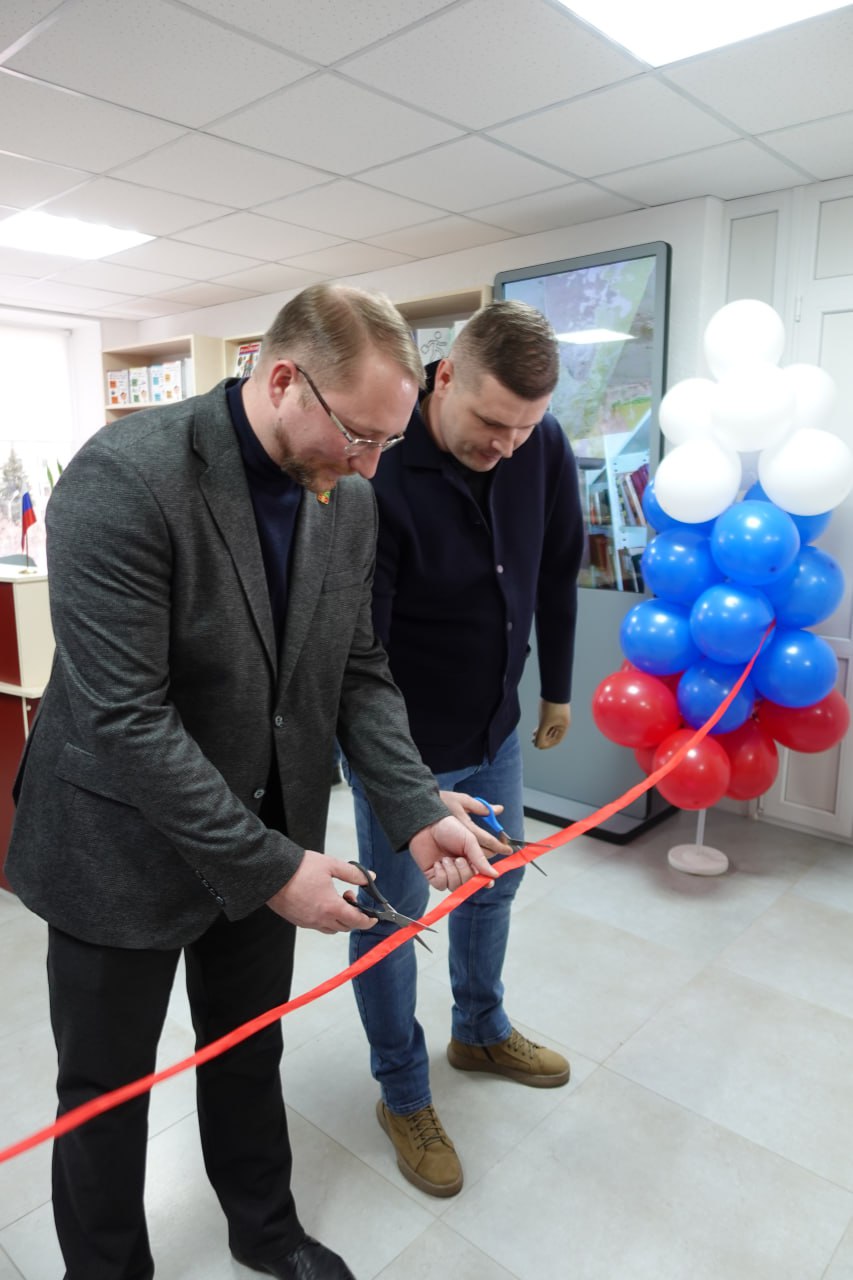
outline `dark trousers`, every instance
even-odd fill
[[[282,1048],[281,1024],[277,1022],[197,1070],[198,1119],[206,1171],[228,1221],[230,1247],[243,1256],[266,1261],[289,1251],[304,1237],[290,1189],[291,1159],[279,1070]],[[154,1071],[157,1047],[180,952],[120,949],[87,944],[53,928],[49,930],[48,971],[52,1025],[58,1054],[58,1114]],[[147,1140],[148,1095],[141,1096],[55,1140],[53,1159],[53,1198],[55,1222],[69,1280],[150,1280],[154,1273],[143,1206]],[[290,997],[295,928],[265,907],[234,924],[221,917],[200,939],[184,948],[188,993],[198,1048]]]

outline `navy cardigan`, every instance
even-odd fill
[[[393,677],[405,696],[412,736],[426,763],[436,773],[465,768],[492,758],[520,718],[518,691],[535,618],[542,699],[557,703],[570,702],[579,569],[584,538],[575,460],[561,424],[549,413],[513,455],[496,464],[489,493],[489,519],[486,523],[456,462],[434,444],[418,408],[414,410],[403,444],[385,455],[373,480],[380,516],[373,604],[376,631],[388,651]]]

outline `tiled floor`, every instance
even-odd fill
[[[420,1009],[432,1050],[435,1101],[462,1157],[466,1181],[461,1195],[449,1201],[428,1198],[402,1180],[373,1112],[376,1094],[351,993],[346,986],[286,1020],[284,1073],[295,1153],[297,1198],[306,1227],[344,1255],[360,1280],[697,1280],[853,1280],[853,849],[715,811],[709,817],[705,840],[727,852],[733,866],[724,878],[693,878],[668,868],[666,849],[694,837],[696,819],[681,814],[622,848],[582,838],[544,857],[548,880],[530,873],[518,899],[506,975],[508,1009],[519,1027],[571,1056],[574,1076],[568,1088],[542,1091],[452,1071],[444,1056],[450,1007],[443,928],[421,971]],[[184,1075],[154,1089],[147,1202],[159,1280],[247,1280],[250,1274],[230,1259],[220,1212],[203,1174],[195,1126],[192,1078]],[[53,1063],[43,976],[44,926],[0,891],[0,1147],[48,1123],[53,1111]],[[49,1206],[49,1149],[45,1145],[0,1168],[0,1280],[59,1280],[63,1272]],[[344,967],[345,939],[304,933],[298,946],[297,993]],[[193,1049],[184,995],[177,991],[162,1046],[161,1065],[179,1060]],[[353,849],[348,792],[334,789],[328,851],[350,857]],[[551,831],[542,823],[528,822],[528,837]]]

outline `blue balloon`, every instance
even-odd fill
[[[810,627],[830,616],[838,606],[844,593],[844,574],[837,561],[822,549],[805,544],[801,549],[793,564],[777,582],[765,588],[766,595],[775,609],[777,623],[786,627],[799,628]]]
[[[690,617],[691,632],[694,640],[704,655],[720,663],[745,663],[753,656],[764,633],[774,618],[774,609],[766,594],[760,589],[731,582],[713,585],[703,592],[694,604]]]
[[[792,564],[800,548],[799,534],[790,516],[775,505],[763,501],[745,500],[732,505],[717,518],[710,539],[712,556],[724,576],[744,585],[759,586],[772,582]]]
[[[756,689],[761,696],[780,705],[790,707],[809,707],[826,697],[836,684],[838,665],[835,654],[826,640],[810,631],[777,627],[772,638],[762,651],[753,669],[752,678]]]
[[[721,581],[721,575],[712,557],[708,537],[687,525],[679,524],[660,533],[647,545],[642,558],[642,573],[645,584],[656,596],[677,604],[690,605],[710,584]]]
[[[639,669],[657,675],[677,674],[700,658],[699,651],[691,637],[688,612],[684,607],[651,598],[633,607],[621,622],[620,641],[626,657]]]
[[[704,724],[730,692],[740,675],[739,668],[705,659],[686,670],[679,681],[677,695],[678,706],[684,719],[690,726],[697,728]],[[719,734],[730,732],[740,727],[752,713],[755,701],[755,693],[751,681],[747,678],[730,706],[710,733]]]
[[[800,535],[801,544],[805,544],[813,541],[822,534],[827,527],[832,516],[832,510],[823,513],[812,515],[798,515],[791,513],[787,513],[797,528]],[[757,480],[745,494],[745,500],[751,500],[762,501],[770,503],[771,499],[767,495]]]
[[[657,531],[662,531],[680,523],[666,513],[657,501],[654,490],[654,479],[649,479],[642,496],[641,503],[644,515],[648,524]]]

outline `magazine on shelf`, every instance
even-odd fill
[[[164,401],[174,401],[182,399],[182,360],[163,362],[163,377]]]
[[[154,364],[149,367],[149,389],[150,399],[152,403],[161,403],[166,399],[163,378],[163,364]]]
[[[130,391],[129,402],[133,405],[143,405],[149,403],[149,375],[148,366],[131,368],[129,372],[129,385]]]
[[[110,406],[124,407],[130,403],[129,392],[129,369],[107,371],[106,377],[107,389],[106,403]]]
[[[261,345],[259,340],[238,345],[235,372],[235,376],[239,378],[247,377],[256,365]]]

